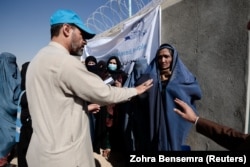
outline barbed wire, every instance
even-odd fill
[[[112,0],[108,0],[105,4],[96,9],[87,19],[86,24],[89,28],[93,29],[96,33],[101,33],[115,26],[126,19],[127,19],[144,8],[150,4],[150,6],[158,4],[163,0]],[[130,2],[131,4],[128,3]]]

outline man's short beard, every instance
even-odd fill
[[[82,56],[83,53],[83,49],[82,48],[78,48],[78,45],[76,43],[78,42],[75,42],[76,36],[74,32],[71,39],[71,49],[70,54],[76,56]]]
[[[73,42],[71,45],[72,50],[71,48],[70,54],[74,56],[82,56],[83,52],[83,50],[81,49],[76,49],[76,46],[75,48]]]
[[[82,56],[83,52],[80,50],[76,51],[71,51],[70,54],[74,56]]]

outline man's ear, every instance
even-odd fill
[[[64,24],[62,28],[62,29],[64,36],[68,37],[69,36],[70,36],[72,29],[72,27],[70,25],[66,24]]]

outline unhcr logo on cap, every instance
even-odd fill
[[[50,25],[52,25],[62,23],[69,23],[74,24],[81,30],[82,30],[86,39],[90,39],[94,37],[95,35],[95,33],[90,29],[86,26],[85,25],[81,20],[79,16],[74,12],[70,10],[58,10],[51,16],[50,21]]]

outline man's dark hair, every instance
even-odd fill
[[[53,36],[58,36],[61,28],[62,28],[63,24],[66,24],[64,23],[58,23],[60,24],[56,24],[52,25],[50,30],[51,34],[51,40]],[[77,28],[81,31],[82,30],[75,25],[76,24],[70,23],[66,23],[69,25],[73,27],[73,28]]]
[[[53,36],[58,36],[61,28],[62,28],[63,24],[64,23],[58,23],[60,24],[56,24],[52,25],[50,30],[51,36],[51,40]]]

